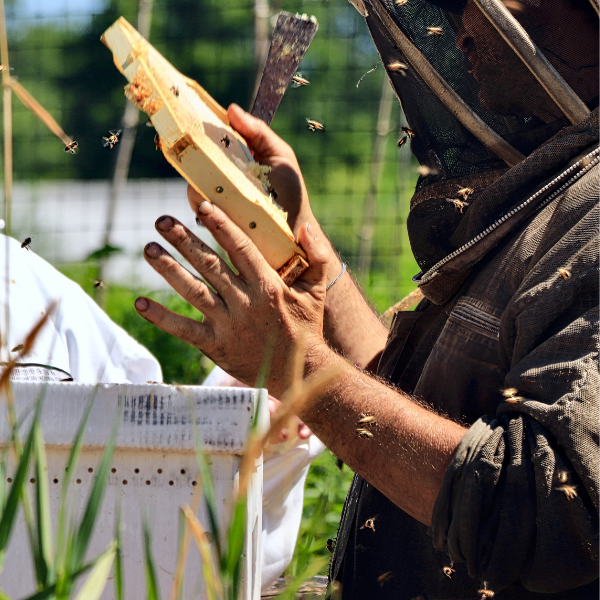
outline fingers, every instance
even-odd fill
[[[221,257],[178,221],[171,216],[162,216],[156,222],[156,229],[165,239],[177,249],[202,276],[224,298],[231,297],[230,290],[238,285],[238,279]]]
[[[298,235],[298,242],[306,253],[309,267],[293,285],[306,290],[317,286],[324,295],[325,292],[327,268],[331,257],[330,249],[326,243],[323,235],[316,235],[314,227],[310,227],[309,223],[304,223],[300,228]]]
[[[183,267],[157,243],[151,242],[144,250],[144,255],[147,261],[167,282],[178,293],[188,302],[203,313],[213,311],[218,306],[223,306],[223,301],[203,282],[193,275]]]
[[[207,201],[203,201],[198,208],[198,214],[202,224],[206,227],[216,240],[227,253],[232,263],[245,281],[252,281],[273,270],[247,235],[234,223],[227,216],[221,209]]]
[[[277,136],[267,124],[261,120],[249,114],[236,104],[231,104],[228,109],[228,116],[231,125],[247,142],[254,152],[257,159],[261,162],[269,162],[268,159],[274,156],[290,156],[295,158],[293,151],[279,136]]]
[[[199,349],[206,354],[210,354],[210,350],[214,341],[212,331],[208,326],[193,319],[179,315],[169,310],[157,303],[147,298],[140,297],[135,300],[135,307],[138,314],[164,331]]]

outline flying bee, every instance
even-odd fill
[[[161,142],[160,137],[158,133],[156,133],[154,137],[155,149],[158,150],[156,151],[161,150]]]
[[[401,131],[406,134],[409,139],[413,139],[415,137],[415,133],[410,128],[406,127],[402,126],[404,127],[401,127]]]
[[[459,199],[446,199],[446,200],[454,205],[454,207],[460,211],[460,213],[463,213],[463,209],[469,205],[469,203]]]
[[[456,571],[450,566],[444,566],[442,570],[443,570],[444,575],[445,575],[449,578],[451,578],[453,573]]]
[[[398,6],[402,6],[404,5],[409,1],[407,0],[395,0],[395,4]]]
[[[363,527],[366,528],[370,529],[375,532],[375,524],[374,526],[375,521],[375,517],[371,518],[368,518],[365,523]]]
[[[358,424],[365,424],[374,423],[376,420],[375,416],[371,415],[365,415],[359,419]]]
[[[390,63],[387,66],[388,70],[393,72],[397,72],[403,75],[404,76],[406,76],[406,70],[408,69],[408,65],[404,63],[397,61]]]
[[[333,539],[329,538],[331,539],[327,539],[326,545],[327,549],[330,553],[333,553],[335,548],[335,544]]]
[[[174,85],[175,86],[171,86],[170,90],[173,94],[175,97],[179,97],[179,89],[178,87]]]
[[[563,277],[564,280],[566,280],[570,279],[572,275],[571,274],[567,269],[563,268],[559,268],[558,270],[559,274]]]
[[[306,119],[308,129],[313,132],[314,132],[318,130],[320,131],[324,130],[324,125],[321,123],[317,121],[310,119]]]
[[[568,473],[565,471],[558,471],[557,476],[558,481],[561,483],[566,483],[568,479]]]
[[[431,27],[427,27],[427,31],[428,35],[438,35],[438,36],[443,34],[443,30],[442,27],[436,26],[429,26]]]
[[[77,141],[73,141],[71,142],[65,146],[64,150],[65,152],[69,152],[72,154],[76,154],[76,150],[78,147],[78,143]]]
[[[116,131],[112,130],[109,130],[109,134],[107,137],[103,136],[103,147],[108,147],[111,149],[120,141],[120,137],[122,133],[122,129]]]
[[[95,288],[103,288],[104,286],[104,282],[101,280],[92,280],[94,281],[93,286]]]
[[[20,344],[16,346],[10,351],[13,352],[20,352],[22,349],[23,351],[24,345],[22,344]]]
[[[515,387],[511,387],[501,391],[505,399],[504,401],[508,403],[515,404],[519,403],[523,401],[523,397],[517,395],[518,391]]]
[[[380,575],[377,579],[378,583],[382,586],[393,577],[393,572],[392,574],[391,570]]]
[[[456,191],[457,195],[462,196],[465,200],[475,191],[471,188],[467,187],[462,187],[464,188],[460,188],[457,192]]]
[[[23,248],[27,250],[30,250],[30,247],[32,243],[32,237],[27,237],[21,244],[21,248]]]
[[[558,491],[560,491],[564,492],[568,500],[572,500],[578,496],[576,489],[577,486],[569,485],[564,485],[554,488]]]
[[[293,87],[295,88],[308,85],[311,83],[299,73],[297,72],[291,79]]]
[[[230,144],[231,144],[231,140],[227,134],[225,134],[221,139],[220,141],[223,145],[225,148],[229,148]]]
[[[405,145],[408,140],[408,135],[407,137],[406,135],[399,139],[398,143],[397,141],[397,145],[400,149],[403,145]]]
[[[492,598],[495,594],[492,590],[488,590],[487,588],[483,588],[485,589],[478,590],[478,594],[482,595],[481,596],[481,600]]]
[[[359,437],[364,438],[373,438],[373,434],[368,430],[363,428],[359,428],[356,430]]]

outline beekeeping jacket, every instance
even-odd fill
[[[551,123],[490,115],[479,105],[472,79],[456,76],[465,57],[448,43],[443,52],[433,47],[433,36],[420,39],[437,71],[455,75],[452,85],[485,122],[511,144],[500,148],[505,163],[452,115],[452,111],[431,93],[407,57],[411,46],[400,49],[398,27],[418,45],[417,29],[435,25],[451,31],[456,16],[417,0],[399,4],[374,1],[359,3],[385,65],[401,62],[409,68],[388,70],[414,135],[413,152],[432,172],[419,180],[408,220],[409,237],[421,271],[414,279],[426,297],[413,312],[396,313],[377,373],[405,392],[427,401],[436,411],[469,427],[447,470],[429,528],[403,512],[364,479],[356,475],[346,501],[331,566],[331,577],[340,583],[343,600],[408,599],[437,600],[490,597],[501,600],[598,598],[598,235],[598,108],[573,125],[563,118]],[[473,188],[461,210],[452,201],[463,187]]]

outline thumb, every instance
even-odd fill
[[[326,274],[331,252],[328,246],[325,242],[325,236],[320,232],[317,233],[316,228],[308,223],[301,224],[298,234],[298,243],[303,248],[307,255],[307,259],[309,264],[308,268],[296,282],[304,287],[310,287],[321,284],[324,290],[326,283]]]
[[[271,129],[265,122],[251,115],[236,104],[231,104],[228,109],[228,117],[231,125],[246,141],[259,159],[266,160],[273,156],[286,155],[285,151],[287,146]]]

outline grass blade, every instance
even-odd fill
[[[121,514],[120,507],[118,507],[116,512],[115,533],[115,540],[116,544],[115,555],[115,575],[114,579],[115,587],[115,596],[117,600],[124,600],[124,575],[122,557],[122,533]]]
[[[144,520],[143,532],[144,540],[144,557],[147,591],[147,600],[160,600],[160,595],[156,573],[155,565],[152,553],[151,540],[151,536],[148,521]]]
[[[100,597],[106,585],[116,553],[117,543],[113,542],[104,553],[97,558],[88,578],[80,589],[75,600],[98,600]]]
[[[222,574],[223,578],[227,580],[230,600],[237,600],[241,579],[241,575],[244,558],[243,551],[246,526],[246,495],[238,498],[234,511],[230,527],[227,536],[228,540],[226,562],[224,571]]]

